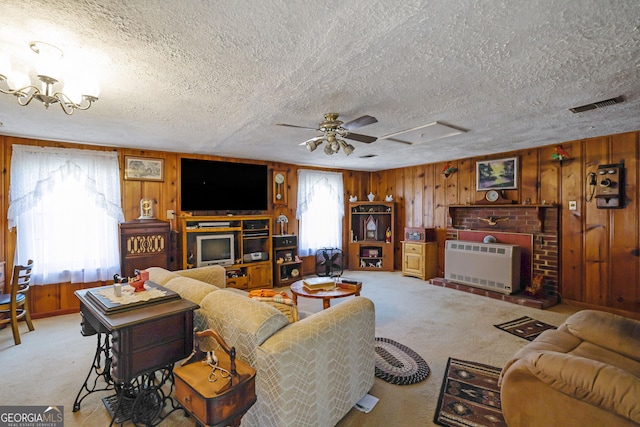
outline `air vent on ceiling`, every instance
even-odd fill
[[[370,154],[361,156],[359,157],[363,159],[369,158],[372,158],[378,156],[375,154]]]
[[[623,96],[618,96],[618,97],[605,100],[577,107],[568,109],[574,113],[578,113],[603,107],[620,103],[622,103],[624,100]]]

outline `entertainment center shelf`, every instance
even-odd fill
[[[369,270],[394,271],[393,241],[395,204],[391,202],[355,202],[349,203],[349,226],[350,230],[349,255],[349,270]]]
[[[178,218],[178,225],[181,237],[182,248],[181,267],[186,269],[215,264],[224,266],[227,272],[227,286],[241,289],[264,288],[269,288],[273,287],[271,254],[272,250],[272,220],[270,216],[253,215],[239,216],[187,216]]]

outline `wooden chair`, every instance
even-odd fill
[[[34,329],[28,309],[28,293],[33,265],[33,261],[29,260],[26,266],[16,265],[14,267],[11,284],[10,293],[0,294],[0,313],[3,317],[0,320],[0,325],[10,323],[12,327],[15,345],[19,345],[21,343],[18,326],[18,321],[24,317],[30,331]]]

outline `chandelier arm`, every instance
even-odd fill
[[[72,115],[75,110],[76,109],[72,106],[69,106],[69,105],[62,101],[59,101],[58,103],[61,107],[63,111],[66,115]]]
[[[71,100],[67,95],[62,92],[56,92],[52,95],[57,99],[58,99],[62,109],[68,115],[72,115],[75,110],[81,110],[83,111],[89,109],[93,101],[84,95],[80,105]],[[86,104],[82,104],[86,101]]]
[[[16,96],[20,105],[25,106],[29,104],[36,94],[41,93],[40,89],[32,84],[27,86],[13,90],[9,88],[6,90],[0,88],[0,93]],[[26,100],[24,101],[21,100],[26,98]]]

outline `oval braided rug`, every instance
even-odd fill
[[[420,382],[427,378],[430,372],[429,366],[416,352],[405,346],[391,339],[375,337],[375,344],[376,357],[375,362],[375,376],[382,379],[387,382],[398,385],[407,385]]]

